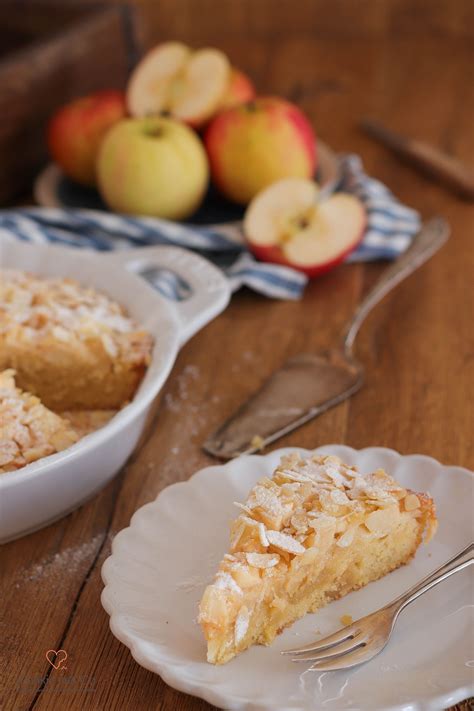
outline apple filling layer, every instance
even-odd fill
[[[437,525],[434,503],[429,496],[406,490],[381,469],[366,476],[332,456],[314,456],[305,460],[296,453],[283,459],[271,478],[262,479],[252,490],[245,504],[238,504],[242,511],[232,525],[230,552],[224,556],[214,582],[206,588],[200,604],[199,620],[208,644],[207,661],[217,664],[225,663],[253,644],[270,644],[282,629],[304,615],[388,573],[412,558],[426,533],[426,542],[434,533]]]

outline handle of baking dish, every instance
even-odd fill
[[[229,282],[222,271],[205,259],[187,250],[171,246],[153,246],[130,250],[116,251],[107,254],[110,259],[143,278],[165,298],[173,304],[178,315],[180,324],[180,344],[182,345],[209,322],[225,309],[230,299],[231,293]]]

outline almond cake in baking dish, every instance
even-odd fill
[[[11,368],[15,369],[17,386],[39,397],[46,406],[54,410],[106,410],[119,408],[132,398],[150,362],[152,346],[152,336],[136,325],[121,306],[106,295],[92,288],[82,286],[75,280],[64,278],[41,278],[18,270],[4,269],[0,271],[0,370]]]
[[[232,524],[230,552],[224,556],[214,580],[206,589],[201,600],[198,619],[207,641],[207,661],[216,664],[225,663],[253,644],[270,644],[278,633],[297,619],[385,575],[411,560],[424,537],[426,542],[433,536],[437,525],[434,502],[427,494],[419,494],[404,488],[382,469],[365,476],[333,456],[313,456],[306,459],[295,453],[282,458],[272,477],[260,480],[251,491],[245,504],[238,504],[242,512]]]

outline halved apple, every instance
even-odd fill
[[[141,117],[166,113],[195,127],[200,127],[218,110],[228,89],[231,68],[227,57],[217,49],[207,48],[194,51],[184,44],[177,42],[167,42],[151,50],[137,66],[131,75],[127,89],[127,105],[132,116]]]
[[[303,272],[311,278],[327,272],[341,262],[361,242],[366,226],[366,214],[362,203],[351,194],[339,193],[318,200],[319,189],[315,181],[298,178],[287,178],[274,183],[259,193],[248,206],[244,219],[244,233],[250,249],[260,260],[286,265]]]

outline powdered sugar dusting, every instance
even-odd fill
[[[250,616],[247,606],[242,606],[236,618],[235,624],[234,637],[235,644],[238,645],[243,639],[248,629]]]
[[[44,559],[40,562],[29,567],[22,574],[20,579],[15,586],[17,588],[24,584],[42,580],[57,580],[59,585],[64,576],[76,573],[91,563],[104,540],[104,534],[98,534],[88,541],[78,546],[68,547],[49,558]]]

